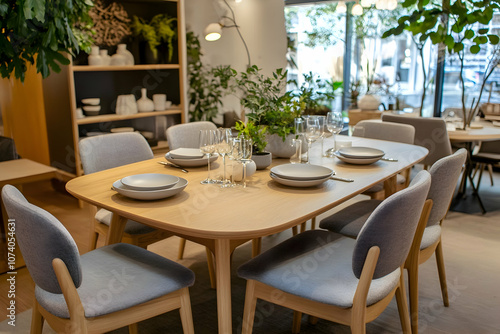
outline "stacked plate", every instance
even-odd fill
[[[370,164],[375,162],[381,159],[385,154],[383,151],[374,148],[366,147],[344,147],[335,152],[334,151],[334,155],[342,161],[347,163],[354,164]]]
[[[165,158],[170,162],[178,165],[184,167],[193,167],[204,166],[208,165],[208,158],[202,153],[200,149],[192,148],[179,148],[166,153]],[[214,162],[218,157],[217,153],[210,156],[210,162]]]
[[[175,195],[183,190],[188,184],[187,180],[172,175],[152,173],[146,174],[139,174],[128,176],[114,182],[113,185],[113,189],[123,195],[132,198],[142,200],[153,200],[165,198]]]
[[[305,164],[285,164],[271,168],[270,175],[272,179],[281,184],[296,187],[310,187],[319,185],[328,180],[333,173],[333,171],[329,168],[317,165]]]

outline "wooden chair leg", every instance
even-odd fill
[[[313,217],[311,221],[311,230],[317,229],[316,228],[316,217]]]
[[[447,286],[445,269],[444,265],[444,261],[441,241],[439,241],[435,251],[437,265],[442,294],[443,302],[444,306],[447,307],[449,306],[449,302]]]
[[[398,307],[398,311],[400,318],[402,328],[404,333],[412,334],[412,329],[410,323],[410,319],[408,309],[405,290],[404,285],[404,276],[401,272],[400,281],[400,286],[396,290],[396,299]],[[414,332],[417,333],[419,332]]]
[[[251,280],[248,280],[247,283],[245,299],[244,306],[244,311],[242,329],[242,334],[251,334],[253,329],[254,318],[257,299],[255,296],[255,281]]]
[[[412,333],[418,333],[418,273],[418,262],[416,264],[407,268],[408,274],[408,281],[409,299],[409,303],[410,307],[409,307],[411,327]]]
[[[313,316],[309,316],[308,322],[312,325],[316,325],[318,321],[318,317]]]
[[[186,242],[186,239],[182,238],[180,238],[178,253],[178,260],[184,259],[183,258]]]
[[[300,333],[302,316],[302,312],[296,311],[294,311],[293,314],[292,332],[293,334],[297,334]]]
[[[491,186],[494,186],[493,173],[493,168],[492,164],[488,164],[487,166],[490,178]]]
[[[190,299],[189,292],[188,288],[184,288],[181,290],[180,297],[181,306],[179,311],[184,334],[194,334],[194,329]]]
[[[138,334],[138,327],[137,323],[133,323],[135,324],[131,324],[128,326],[129,334]]]
[[[293,226],[292,228],[292,232],[293,236],[297,235],[298,234],[298,230],[297,226]]]
[[[31,334],[42,334],[44,319],[39,310],[39,305],[37,301],[35,299],[32,312],[31,329]]]
[[[300,224],[300,233],[301,233],[305,232],[306,228],[306,223],[308,222],[304,222]]]
[[[206,247],[207,263],[209,274],[211,287],[212,289],[216,289],[216,283],[215,266],[213,258],[213,255],[211,251],[208,247]]]
[[[252,258],[255,257],[261,253],[262,238],[255,238],[257,239],[252,239]]]

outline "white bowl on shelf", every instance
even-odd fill
[[[82,108],[87,116],[95,116],[99,115],[100,109],[101,111],[101,106],[83,106]]]
[[[100,103],[100,98],[84,98],[86,99],[82,99],[81,102],[86,105],[93,106],[98,106]]]

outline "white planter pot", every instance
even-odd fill
[[[255,162],[257,170],[265,169],[267,167],[271,165],[272,161],[272,153],[268,152],[262,152],[264,153],[257,154],[253,154],[251,159]]]
[[[289,158],[295,154],[295,148],[291,141],[297,136],[294,134],[289,134],[284,142],[282,138],[275,134],[265,136],[268,143],[265,150],[268,152],[272,153],[273,157],[280,158]],[[302,153],[307,152],[307,144],[303,140],[302,149]]]
[[[378,110],[379,106],[381,102],[379,97],[375,95],[367,94],[362,97],[358,102],[358,108],[362,109],[363,110]]]

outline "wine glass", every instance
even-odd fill
[[[211,184],[217,182],[211,178],[210,173],[210,159],[211,155],[215,152],[217,141],[217,130],[200,130],[200,134],[199,138],[200,148],[201,152],[207,155],[208,163],[208,174],[207,179],[200,182],[203,184]]]
[[[312,144],[315,141],[320,138],[321,134],[319,123],[318,119],[315,117],[311,117],[311,116],[306,119],[305,137],[308,144],[307,161],[307,163],[310,163],[310,155]]]
[[[227,128],[219,128],[218,131],[218,143],[216,147],[216,151],[222,156],[223,162],[223,174],[222,187],[228,187],[231,182],[227,179],[226,174],[226,157],[231,151],[231,142],[232,134],[231,129]]]
[[[320,129],[320,134],[321,134],[319,139],[321,140],[321,155],[324,156],[325,156],[324,151],[324,140],[325,136],[326,120],[326,116],[322,115],[316,115],[312,117],[316,117],[318,120],[319,125]]]
[[[242,138],[240,137],[232,137],[230,141],[230,147],[231,147],[230,151],[228,155],[230,159],[234,161],[232,165],[231,182],[231,186],[235,187],[239,185],[234,182],[234,172],[235,174],[234,162],[240,163],[242,156],[241,145]]]
[[[326,126],[327,130],[333,134],[334,143],[334,147],[330,148],[326,151],[327,155],[328,156],[332,156],[333,152],[336,151],[336,135],[342,131],[344,125],[342,113],[338,111],[331,111],[333,112],[328,112],[326,118]]]

